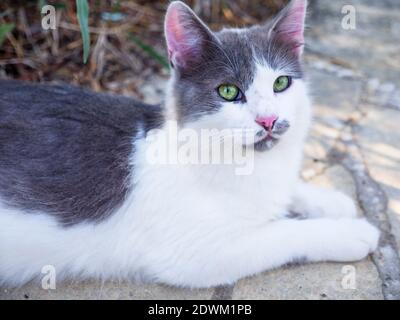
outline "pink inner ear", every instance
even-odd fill
[[[170,8],[168,12],[167,11],[166,22],[166,35],[169,48],[168,47],[169,51],[175,51],[178,49],[178,45],[179,41],[182,41],[183,36],[183,32],[182,27],[179,22],[179,13],[177,9],[175,8]]]
[[[192,19],[195,19],[188,10],[190,10],[181,4],[171,4],[167,11],[165,23],[165,30],[169,57],[172,63],[184,66],[189,59],[194,57],[198,52],[198,48],[199,36],[198,32],[193,25]]]
[[[302,52],[304,41],[304,29],[305,19],[307,4],[307,0],[292,0],[289,10],[285,16],[278,23],[275,30],[284,41],[296,43],[298,45],[294,48],[298,53]]]

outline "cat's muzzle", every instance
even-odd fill
[[[256,138],[261,139],[254,143],[254,150],[261,152],[267,151],[271,149],[279,142],[281,137],[287,132],[290,127],[289,121],[285,120],[277,120],[274,124],[272,130],[267,130],[266,128],[262,129],[256,134]]]

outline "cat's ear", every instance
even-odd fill
[[[278,38],[282,41],[287,43],[292,46],[292,48],[299,57],[303,52],[304,46],[304,36],[305,20],[307,8],[307,0],[291,0],[289,4],[283,9],[273,21],[271,29],[269,30],[270,36],[274,36]]]
[[[169,5],[165,19],[165,34],[168,50],[169,59],[172,67],[183,69],[197,65],[203,56],[207,45],[210,45],[215,39],[211,31],[196,15],[187,5],[179,1],[174,1]]]

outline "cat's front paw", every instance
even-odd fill
[[[331,235],[333,238],[330,244],[330,248],[326,248],[327,260],[343,262],[363,260],[369,253],[371,253],[377,249],[379,238],[379,232],[377,228],[364,219],[342,219],[337,221],[336,227],[332,225],[333,231]]]
[[[315,205],[311,207],[308,216],[312,218],[321,217],[334,219],[345,218],[357,218],[357,211],[356,206],[352,198],[340,192],[336,191],[328,191],[323,196],[322,193],[320,198],[315,200]]]
[[[335,191],[330,194],[331,200],[330,198],[331,207],[326,208],[326,216],[333,218],[357,218],[357,209],[353,199],[346,195],[337,191]]]

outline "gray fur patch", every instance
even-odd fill
[[[7,206],[21,209],[25,212],[42,212],[54,215],[61,224],[69,226],[85,221],[101,221],[114,212],[122,203],[130,191],[129,177],[134,173],[129,160],[134,151],[133,143],[139,127],[147,131],[160,125],[162,120],[160,107],[147,105],[128,98],[95,93],[71,86],[55,86],[35,85],[14,81],[0,81],[0,201]]]
[[[286,120],[278,120],[275,125],[272,131],[272,136],[262,140],[258,142],[254,145],[254,149],[257,151],[262,152],[269,150],[275,146],[279,141],[280,137],[290,128],[290,123]]]
[[[264,25],[239,30],[226,29],[213,33],[209,30],[195,31],[200,35],[206,35],[202,42],[202,55],[198,60],[191,62],[186,69],[175,68],[174,93],[177,103],[178,120],[183,122],[195,120],[201,116],[217,112],[222,106],[223,99],[217,93],[218,86],[227,83],[236,85],[244,92],[249,88],[254,79],[256,68],[256,61],[260,62],[273,69],[284,70],[288,76],[295,78],[303,78],[302,64],[293,49],[294,44],[283,40],[279,35],[271,30],[277,21],[285,17],[286,11],[284,10],[276,18]],[[194,18],[187,14],[184,19],[193,19],[188,25],[195,29],[206,28]]]
[[[306,264],[309,262],[309,258],[308,260],[307,256],[298,256],[300,257],[296,257],[292,259],[293,260],[286,265],[291,266],[297,266],[301,265]]]
[[[135,173],[129,158],[135,153],[133,141],[137,135],[162,125],[164,120],[160,106],[151,106],[132,99],[95,93],[69,86],[55,86],[35,85],[12,81],[0,81],[0,204],[32,213],[43,212],[54,216],[62,225],[69,226],[84,222],[102,221],[117,210],[131,191],[130,178]],[[196,34],[201,38],[200,58],[188,61],[187,67],[176,69],[173,89],[177,104],[178,121],[192,121],[204,115],[217,112],[224,102],[217,92],[217,87],[222,84],[236,84],[244,93],[253,82],[256,68],[255,60],[261,61],[272,68],[285,70],[288,75],[298,79],[303,76],[300,61],[293,51],[293,43],[284,42],[271,28],[287,14],[283,11],[276,19],[263,26],[257,26],[239,31],[226,29],[214,34],[190,15],[185,15],[185,19],[194,19],[185,25],[198,29]],[[288,128],[288,124],[278,124],[273,139],[259,143],[256,147],[261,151],[270,148]]]

